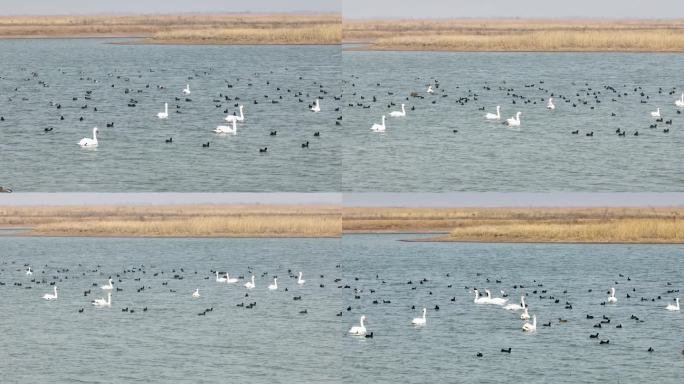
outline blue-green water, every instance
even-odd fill
[[[348,328],[357,324],[362,313],[367,316],[367,331],[375,333],[372,340],[350,336],[344,338],[343,378],[345,382],[362,382],[371,375],[374,382],[482,382],[571,383],[586,382],[635,383],[655,380],[661,383],[678,383],[684,370],[684,318],[681,312],[666,312],[665,306],[682,293],[667,293],[684,287],[684,247],[680,245],[581,245],[426,243],[410,243],[397,241],[412,235],[350,235],[343,238],[344,276],[350,288],[345,291],[345,304],[353,308],[342,316]],[[504,290],[512,303],[519,303],[521,293],[527,294],[529,313],[537,316],[537,331],[532,334],[522,333],[520,312],[507,311],[498,306],[473,304],[473,287],[490,290],[498,298]],[[427,325],[417,330],[409,322],[420,315],[422,307],[427,307]],[[618,302],[613,305],[604,305],[610,288],[615,286]],[[592,327],[605,316],[611,320],[599,329]],[[610,340],[609,344],[600,345],[598,340]],[[499,351],[511,347],[511,354]],[[599,339],[589,339],[597,331]],[[631,315],[637,316],[642,322],[631,319]],[[573,307],[566,310],[566,301]],[[541,326],[549,321],[550,327]]]
[[[249,192],[290,191],[297,192],[338,191],[340,187],[340,128],[334,123],[341,114],[333,97],[340,95],[340,51],[338,46],[170,46],[109,44],[111,40],[94,39],[0,40],[0,117],[0,185],[14,187],[15,191],[62,192],[166,191],[181,192]],[[224,117],[238,111],[237,104],[244,104],[245,122],[238,124],[238,135],[218,135],[211,131],[224,122]],[[99,129],[97,150],[83,150],[77,144],[82,137],[91,137],[94,125]],[[321,99],[321,113],[312,113],[308,107],[317,97]],[[159,120],[156,113],[163,111],[165,102],[169,102],[169,118]],[[190,84],[191,95],[186,96],[180,91]],[[269,148],[267,153],[258,152],[263,147]],[[300,147],[308,140],[309,148]],[[201,147],[209,141],[209,148]]]
[[[679,75],[683,54],[543,53],[457,53],[345,51],[342,56],[344,77],[343,98],[344,126],[342,186],[345,191],[422,192],[475,191],[661,191],[684,191],[684,176],[679,161],[684,143],[684,117],[673,103],[684,91],[684,83]],[[495,112],[496,105],[501,105],[501,122],[521,111],[521,128],[514,130],[484,119],[485,112]],[[380,123],[382,114],[387,115],[386,133],[377,133],[370,130],[373,123]],[[389,118],[389,112],[399,110],[401,103],[406,103],[406,118]],[[663,122],[656,122],[649,114],[661,107]],[[546,99],[555,97],[556,110],[546,110]],[[439,86],[431,96],[426,93],[427,86],[437,81]],[[617,136],[616,129],[626,132],[624,136]],[[412,91],[421,97],[409,97]]]
[[[338,382],[342,352],[339,348],[343,331],[336,313],[342,308],[342,298],[333,281],[339,270],[334,267],[339,261],[339,239],[136,239],[0,237],[0,329],[0,370],[3,382],[84,382],[97,383],[164,382],[204,383],[229,381],[252,382],[291,382],[295,376],[301,382]],[[232,276],[256,274],[256,287],[250,291],[243,287],[243,279],[236,285],[218,284],[212,270],[228,271]],[[98,286],[105,284],[109,275],[115,279],[111,308],[93,308],[90,301],[107,295]],[[42,294],[52,292],[52,281],[58,286],[58,301],[41,300]],[[299,287],[288,271],[304,273],[305,284]],[[279,292],[268,291],[272,276],[278,276]],[[32,277],[26,277],[24,264],[30,264],[35,272]],[[258,304],[249,310],[236,304],[253,302]],[[201,297],[194,300],[190,294],[198,287]],[[214,309],[199,317],[208,308]]]

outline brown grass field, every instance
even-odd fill
[[[0,207],[0,228],[31,228],[25,235],[50,236],[103,236],[126,237],[339,237],[341,232],[340,208],[332,206],[238,206],[87,206],[23,207]]]
[[[344,208],[343,213],[343,232],[348,233],[446,233],[447,235],[433,239],[439,241],[516,242],[644,243],[684,243],[684,222],[682,218],[684,208],[500,208],[439,209],[433,208]]]
[[[559,52],[588,51],[647,52],[684,52],[684,20],[549,20],[535,19],[531,20],[513,19],[455,19],[451,20],[343,20],[343,41],[350,43],[358,42],[370,44],[357,49],[387,50],[472,51],[514,52],[554,51]]]
[[[120,37],[142,37],[141,43],[166,44],[339,44],[341,40],[341,17],[337,14],[227,14],[223,15],[181,15],[131,16],[52,16],[34,17],[10,16],[0,17],[0,38]]]

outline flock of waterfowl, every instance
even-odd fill
[[[684,91],[678,99],[673,100],[673,109],[666,109],[652,101],[652,96],[673,95],[677,92],[676,88],[666,89],[659,87],[656,94],[649,94],[643,87],[623,85],[622,88],[606,85],[596,88],[587,83],[580,86],[573,82],[577,89],[563,93],[551,89],[545,86],[545,82],[541,80],[524,86],[522,90],[507,85],[505,81],[496,87],[486,82],[479,91],[470,89],[463,91],[458,86],[450,91],[461,93],[451,105],[459,106],[480,105],[478,112],[487,110],[482,100],[490,97],[510,99],[511,117],[505,118],[501,105],[496,105],[495,112],[488,112],[481,116],[483,121],[500,122],[506,126],[520,130],[524,125],[520,117],[525,115],[521,107],[534,108],[539,105],[552,113],[572,113],[578,110],[594,111],[598,113],[610,113],[610,117],[617,119],[620,107],[611,108],[610,105],[631,102],[636,96],[640,103],[654,106],[648,115],[653,121],[643,126],[630,120],[628,127],[623,121],[617,120],[615,132],[618,136],[626,136],[628,131],[634,136],[639,136],[639,130],[648,129],[669,133],[673,122],[672,116],[681,114],[684,107]],[[359,77],[354,76],[344,82],[346,87],[345,94],[353,99],[345,107],[366,109],[379,108],[383,110],[379,123],[373,123],[370,129],[374,132],[386,132],[388,128],[386,124],[386,115],[395,118],[407,118],[406,104],[411,103],[410,111],[414,111],[418,108],[426,109],[428,104],[444,104],[449,100],[450,92],[440,86],[439,80],[433,79],[424,92],[407,90],[389,89],[379,82],[366,91],[356,90]],[[452,118],[444,122],[444,126],[451,127],[461,122]],[[583,133],[593,138],[595,130],[591,129]],[[569,132],[576,135],[580,134],[580,129]],[[608,104],[606,108],[596,109],[603,104]],[[458,129],[450,128],[454,133],[458,133]],[[391,110],[397,106],[401,106],[399,110]],[[454,108],[448,105],[441,108]],[[446,116],[453,117],[449,112]],[[658,124],[663,123],[664,127]]]
[[[83,298],[95,294],[92,287],[99,287],[107,296],[89,301],[91,305],[98,308],[111,308],[113,304],[112,297],[112,292],[120,292],[125,290],[116,284],[124,282],[124,279],[130,279],[141,284],[137,289],[137,293],[143,293],[154,289],[151,280],[146,282],[141,281],[149,269],[142,265],[138,267],[125,269],[108,278],[105,284],[100,285],[95,281],[83,291]],[[68,280],[71,271],[67,269],[58,269],[49,274],[47,265],[40,272],[40,277],[35,276],[36,271],[27,264],[23,273],[29,281],[15,281],[14,286],[30,289],[34,287],[49,286],[53,287],[50,291],[42,295],[42,299],[49,301],[57,301],[60,297],[57,282]],[[227,285],[237,285],[243,279],[242,287],[246,289],[244,297],[249,297],[249,292],[257,288],[256,276],[250,271],[251,277],[246,280],[244,276],[230,277],[229,273],[216,270],[203,277],[204,282],[213,280],[216,284]],[[169,280],[183,280],[187,275],[184,268],[179,268],[168,271],[160,270],[150,273],[153,278],[161,279],[161,286],[168,289],[169,293],[177,293],[176,289],[169,287]],[[265,287],[268,291],[281,291],[286,292],[295,287],[303,287],[306,281],[303,277],[303,271],[296,274],[288,270],[289,277],[294,280],[294,286],[279,286],[277,275],[272,277],[272,283]],[[241,302],[235,306],[249,309],[257,306],[256,302],[245,303]],[[188,292],[188,297],[195,299],[202,297],[198,286],[192,293]],[[136,313],[134,308],[124,307],[123,312]],[[292,300],[301,301],[301,295],[294,295]],[[85,307],[78,308],[78,313],[84,313]],[[308,310],[304,309],[298,313],[306,314]],[[145,306],[142,311],[147,312],[149,307]],[[198,313],[198,315],[206,315],[206,311]],[[320,283],[319,287],[324,288],[325,284]],[[95,269],[89,272],[101,272]],[[266,272],[261,277],[267,277]],[[5,285],[1,280],[0,286]],[[198,271],[191,274],[198,275]],[[82,276],[87,275],[83,271]]]
[[[509,298],[514,295],[501,290],[502,297],[494,297],[489,289],[484,289],[485,295],[481,295],[478,288],[466,286],[465,290],[473,294],[473,306],[490,306],[502,309],[500,316],[516,316],[522,321],[518,329],[525,333],[534,333],[538,331],[538,315],[543,321],[540,326],[545,329],[550,329],[554,322],[533,308],[537,305],[528,303],[535,299],[540,302],[544,301],[561,306],[568,311],[568,316],[558,318],[556,324],[562,326],[569,322],[577,322],[588,328],[588,338],[597,340],[598,345],[610,344],[610,339],[602,336],[601,329],[612,328],[626,333],[631,323],[642,323],[646,320],[632,313],[629,318],[620,319],[603,314],[586,313],[579,317],[572,312],[576,304],[567,299],[569,294],[567,289],[556,293],[535,280],[533,286],[518,284],[512,285],[512,291],[520,293],[520,303],[512,303]],[[630,305],[622,302],[638,301],[645,303],[649,302],[667,312],[680,312],[680,306],[678,294],[679,290],[671,287],[671,282],[666,282],[666,292],[651,296],[638,296],[636,287],[624,288],[627,292],[618,300],[615,287],[611,287],[604,297],[592,293],[593,289],[589,288],[587,292],[593,295],[597,303],[603,307],[607,306]],[[380,297],[389,283],[376,274],[374,281],[361,282],[358,278],[354,280],[362,287],[353,288],[355,300],[372,300],[373,305],[392,304],[391,300]],[[382,325],[377,325],[372,329],[368,328],[366,322],[369,318],[363,309],[363,305],[357,308],[362,311],[357,324],[348,329],[348,335],[364,338],[375,338],[382,329]],[[425,277],[416,283],[410,279],[406,284],[413,292],[419,289],[426,290],[431,301],[436,301],[432,308],[435,313],[447,305],[457,305],[457,297],[453,296],[447,301],[440,303],[433,295],[432,288],[425,288],[431,281]],[[410,315],[406,316],[406,327],[420,328],[430,326],[428,306],[411,305],[410,310],[420,310],[421,315],[410,320]],[[621,274],[615,284],[628,284],[632,281],[630,277]],[[511,353],[512,347],[501,347],[501,352]],[[356,306],[349,305],[346,311],[352,311]],[[455,289],[453,283],[449,283],[446,288]],[[498,316],[492,311],[492,322]],[[503,281],[496,279],[496,284],[501,285]],[[665,295],[674,297],[669,302]],[[654,352],[655,348],[649,347],[648,352]],[[482,353],[478,352],[477,357],[483,357]],[[606,330],[608,334],[616,331]],[[350,284],[344,288],[352,288]],[[447,272],[446,277],[451,277]]]
[[[61,84],[51,73],[52,84],[44,73],[34,71],[24,78],[16,79],[0,76],[0,86],[7,83],[13,90],[6,97],[4,104],[0,103],[0,128],[12,126],[19,118],[13,115],[13,111],[24,111],[27,103],[35,103],[34,99],[41,97],[40,88],[48,89],[54,86],[61,88],[62,97],[45,100],[47,108],[39,112],[51,115],[49,124],[35,128],[46,134],[56,134],[65,131],[64,127],[87,124],[84,121],[106,122],[92,128],[92,137],[83,137],[77,144],[83,148],[95,148],[102,145],[102,125],[115,132],[120,125],[116,118],[121,115],[121,110],[127,108],[133,109],[148,108],[149,99],[162,99],[163,111],[156,113],[157,121],[174,120],[173,114],[192,113],[193,97],[200,95],[199,100],[212,105],[201,108],[205,110],[211,108],[221,110],[227,115],[223,119],[228,124],[219,124],[213,129],[206,129],[218,135],[238,135],[238,124],[246,121],[243,98],[250,97],[252,106],[262,103],[277,105],[281,103],[288,104],[282,112],[274,112],[283,115],[282,123],[300,120],[297,116],[301,113],[317,113],[323,110],[322,100],[326,99],[331,91],[319,80],[298,76],[290,82],[279,77],[264,79],[270,74],[254,73],[251,78],[239,77],[232,80],[225,79],[211,89],[192,89],[188,83],[176,96],[167,92],[173,85],[151,83],[159,80],[155,77],[144,85],[140,84],[145,75],[144,71],[126,75],[110,72],[104,76],[88,74],[84,71],[78,72],[78,82],[74,83],[72,73],[60,69],[59,73],[69,84]],[[167,125],[154,126],[153,116],[150,112],[149,119],[138,123],[163,134]],[[203,71],[194,71],[187,79],[191,81],[214,74],[213,68]],[[265,91],[260,100],[250,88],[256,88],[256,82],[265,82],[259,88]],[[272,139],[277,135],[279,127],[269,126],[265,135]],[[293,109],[294,103],[305,103],[309,100],[308,108]],[[302,137],[321,137],[319,128]],[[163,140],[167,144],[172,144],[180,141],[168,136]],[[112,92],[122,105],[112,105]],[[291,130],[291,124],[283,124],[280,129]],[[232,111],[224,104],[232,104],[239,112]],[[331,103],[329,108],[339,112],[340,108]],[[331,123],[320,120],[316,125],[324,126]],[[302,148],[309,148],[308,141],[302,140],[306,145],[296,145]],[[261,154],[269,151],[266,146],[259,148]],[[150,68],[146,73],[153,74],[158,70]],[[334,124],[340,125],[342,119],[340,115]],[[210,146],[210,141],[201,145],[206,148]],[[169,104],[174,102],[175,106],[170,111]],[[198,119],[205,120],[207,116],[202,116]],[[238,93],[250,95],[241,97]],[[197,82],[205,86],[207,82]],[[264,145],[269,142],[264,138]]]

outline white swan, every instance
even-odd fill
[[[668,304],[665,309],[669,311],[680,311],[680,309],[679,298],[677,298],[675,299],[676,303],[675,305],[671,304]]]
[[[477,289],[474,289],[475,296],[474,303],[479,304],[487,304],[488,302],[488,301],[487,297],[480,297],[479,292]]]
[[[660,118],[661,116],[660,108],[656,108],[658,109],[655,111],[653,111],[649,114],[651,114],[651,117]]]
[[[226,273],[226,278],[225,282],[229,284],[237,283],[238,282],[238,278],[230,278],[228,273]]]
[[[93,133],[93,138],[82,138],[79,142],[78,144],[82,147],[97,147],[98,145],[97,135],[98,129],[97,127],[94,127],[92,131]]]
[[[522,112],[518,111],[515,116],[510,118],[506,120],[506,125],[511,126],[520,126],[521,122],[520,121],[520,117],[521,113]]]
[[[233,115],[228,115],[224,120],[228,122],[230,122],[235,121],[240,122],[244,121],[244,115],[243,110],[244,106],[240,104],[239,109],[240,114],[239,116]]]
[[[195,298],[199,298],[200,296],[199,290],[197,287],[196,290],[192,293],[192,297]]]
[[[305,283],[305,280],[302,279],[302,275],[303,275],[301,271],[300,270],[297,282],[297,284],[302,285]]]
[[[273,284],[269,285],[268,288],[270,290],[277,290],[278,288],[277,282],[277,278],[274,277]]]
[[[372,131],[377,132],[383,132],[386,130],[385,123],[385,115],[383,115],[382,118],[382,124],[380,124],[374,123],[371,128]]]
[[[228,126],[221,125],[217,126],[215,130],[212,130],[216,133],[223,134],[231,134],[236,135],[237,131],[236,120],[232,120],[232,127]]]
[[[547,109],[554,110],[556,108],[553,102],[553,98],[551,97],[550,97],[547,103]]]
[[[91,304],[97,307],[111,307],[111,296],[112,296],[111,292],[108,292],[106,301],[104,298],[97,299],[91,302]]]
[[[33,275],[33,273],[30,266],[29,266],[27,270],[26,271],[26,275],[29,276]]]
[[[529,316],[528,309],[526,308],[524,308],[523,312],[520,316],[520,319],[523,320],[529,320],[530,318],[530,314]]]
[[[508,300],[509,299],[497,298],[493,298],[489,289],[485,289],[485,291],[487,294],[488,304],[499,305],[505,305]]]
[[[422,317],[418,317],[413,319],[411,323],[411,324],[419,326],[422,326],[426,324],[426,308],[423,308],[422,313]]]
[[[366,318],[365,314],[360,317],[360,325],[351,327],[351,328],[348,332],[349,334],[359,336],[364,336],[366,333],[366,328],[364,325],[364,321]]]
[[[309,109],[313,112],[320,112],[321,108],[320,107],[320,103],[318,98],[317,98],[314,103],[314,105]]]
[[[429,85],[426,92],[430,94],[433,94],[434,92],[433,87],[432,89],[432,85]]]
[[[43,299],[48,300],[57,300],[58,298],[57,287],[53,285],[53,289],[54,293],[52,294],[47,293],[42,296]]]
[[[488,113],[485,115],[485,119],[490,120],[500,120],[501,116],[500,115],[500,107],[498,104],[496,107],[496,114],[490,113]]]
[[[521,296],[521,300],[520,304],[514,304],[512,303],[505,306],[504,309],[508,310],[512,310],[515,311],[523,309],[523,310],[526,308],[524,298],[524,296]]]
[[[607,300],[609,304],[610,303],[617,303],[618,300],[617,299],[615,296],[615,289],[613,286],[611,289],[611,293]]]
[[[677,107],[684,108],[684,93],[682,93],[681,98],[675,101],[675,104]]]
[[[112,290],[113,288],[112,280],[110,277],[107,284],[100,286],[101,289],[106,290]]]
[[[221,283],[226,283],[227,281],[227,274],[226,277],[220,277],[218,271],[215,271],[216,277],[216,282]]]
[[[251,280],[251,282],[247,282],[243,285],[248,289],[252,289],[255,288],[255,277],[256,276],[252,275]]]
[[[525,322],[522,327],[522,330],[525,332],[532,332],[536,331],[537,325],[536,319],[536,315],[534,315],[533,318],[533,323]]]
[[[160,119],[164,119],[168,118],[168,103],[165,103],[164,106],[164,112],[161,112],[157,113],[157,117]]]
[[[189,84],[186,84],[186,86],[182,91],[183,94],[187,95],[191,94],[190,87],[189,89]]]
[[[402,103],[401,106],[401,111],[393,111],[388,114],[392,117],[406,117],[405,104]]]

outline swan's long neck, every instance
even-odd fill
[[[474,290],[475,296],[476,301],[479,297],[479,292],[478,290]]]
[[[497,117],[500,118],[500,106],[498,106],[496,107]]]
[[[533,316],[533,325],[535,328],[537,324],[536,317],[536,316],[537,315]]]
[[[402,104],[402,113],[406,114],[405,113],[405,106],[406,105]]]
[[[425,309],[424,307],[423,312],[422,318],[425,320],[426,318],[426,307]]]
[[[524,296],[521,296],[521,305],[524,309],[525,307],[525,305]]]
[[[364,325],[364,319],[362,316],[360,319],[360,326],[361,328],[365,328]]]
[[[55,298],[56,298],[58,294],[57,293],[57,289],[55,285],[53,288]]]
[[[93,128],[93,140],[96,141],[97,141],[97,128]]]
[[[244,118],[243,112],[243,108],[242,104],[239,108],[240,113],[240,117],[243,118]]]
[[[168,114],[168,103],[165,103],[165,114]]]
[[[253,286],[254,284],[255,279],[254,275],[251,277],[251,282]]]
[[[382,125],[384,128],[385,124],[385,117],[383,114],[382,119]]]

